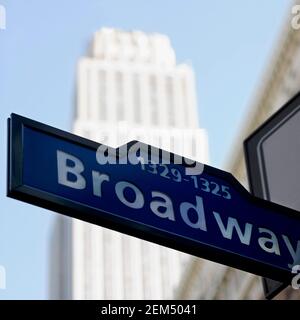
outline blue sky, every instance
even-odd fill
[[[104,26],[121,28],[127,30],[137,29],[147,32],[158,32],[168,34],[176,53],[178,62],[189,62],[194,68],[196,75],[200,125],[208,130],[211,164],[221,168],[228,153],[250,100],[259,84],[260,78],[268,61],[291,2],[286,0],[228,0],[224,1],[198,0],[181,1],[177,0],[91,0],[87,1],[29,0],[24,1],[10,0],[0,0],[0,4],[5,5],[7,17],[7,30],[0,30],[0,155],[0,264],[6,268],[7,276],[7,290],[0,290],[0,299],[46,299],[48,294],[49,242],[55,213],[10,199],[5,197],[6,161],[6,119],[12,111],[65,130],[70,130],[73,111],[76,63],[79,57],[84,55],[93,32]]]

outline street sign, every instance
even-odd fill
[[[299,93],[287,103],[245,140],[245,155],[250,189],[253,195],[291,208],[300,211],[300,93]],[[266,298],[272,298],[290,283],[282,283],[267,279],[263,279],[263,284]]]
[[[209,166],[203,165],[145,144],[134,141],[116,149],[82,138],[14,114],[9,120],[8,177],[8,196],[77,218],[185,252],[197,256],[280,281],[289,281],[292,277],[291,268],[300,258],[300,218],[297,211],[252,196],[231,174]]]

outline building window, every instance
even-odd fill
[[[91,274],[92,263],[90,254],[91,246],[91,238],[90,240],[91,234],[90,227],[88,226],[84,231],[84,242],[85,246],[83,250],[84,250],[84,264],[83,264],[85,269],[83,275],[84,273],[84,291],[85,299],[89,299],[91,295],[91,283],[89,275]]]
[[[113,266],[113,262],[111,254],[114,250],[114,245],[113,247],[112,239],[113,235],[107,230],[104,230],[103,235],[103,240],[104,258],[105,256],[104,265],[104,287],[105,299],[111,299],[112,295],[112,278]]]
[[[162,148],[162,138],[159,134],[158,139],[158,147],[161,148]]]
[[[169,116],[169,122],[170,126],[175,126],[175,122],[174,107],[174,96],[173,85],[173,81],[172,77],[168,76],[166,80],[166,90],[167,108]]]
[[[151,116],[152,124],[154,125],[158,125],[158,110],[157,91],[157,80],[155,76],[153,75],[151,75],[149,79],[149,86],[150,86],[149,90],[150,94],[150,100]]]
[[[119,121],[125,120],[124,119],[124,89],[123,82],[124,78],[122,73],[121,72],[117,72],[115,76],[116,84],[116,103],[117,117]]]
[[[136,122],[137,123],[141,123],[141,104],[140,79],[138,75],[134,73],[133,78],[133,83],[134,107],[134,118]]]
[[[99,108],[100,120],[106,120],[107,116],[106,97],[106,72],[102,70],[98,73],[99,95]]]
[[[86,74],[86,119],[90,120],[91,116],[91,112],[90,111],[91,107],[90,103],[91,99],[91,85],[90,80],[91,74],[90,69],[87,69]]]
[[[170,151],[174,153],[175,153],[175,141],[174,136],[170,136]]]
[[[190,126],[189,125],[188,117],[189,117],[188,113],[189,109],[189,105],[188,101],[186,79],[184,78],[182,78],[181,83],[182,91],[182,95],[183,107],[182,105],[184,112],[184,122],[186,127]]]

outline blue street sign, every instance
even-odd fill
[[[209,166],[200,164],[165,151],[137,142],[132,142],[118,149],[114,149],[25,118],[12,114],[9,120],[8,175],[8,196],[99,225],[217,262],[280,281],[289,281],[292,277],[291,269],[300,259],[300,220],[297,211],[251,196],[231,174]]]

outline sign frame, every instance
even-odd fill
[[[267,183],[266,166],[263,155],[262,146],[263,141],[268,138],[271,134],[287,122],[296,112],[300,110],[300,92],[299,92],[287,102],[269,118],[264,122],[244,140],[244,151],[247,175],[250,191],[254,196],[270,201],[270,194],[269,187]],[[289,286],[289,283],[283,283],[267,278],[262,278],[262,283],[266,299],[271,299],[274,297],[287,287]]]
[[[10,120],[8,118],[8,164],[7,187],[7,196],[16,199],[81,220],[117,231],[148,241],[219,263],[220,263],[249,272],[260,275],[267,276],[271,274],[276,278],[289,278],[293,275],[287,275],[286,271],[272,265],[258,261],[258,260],[211,245],[194,241],[188,238],[175,234],[147,225],[143,225],[125,218],[121,218],[108,212],[101,210],[67,199],[24,185],[22,180],[23,164],[23,144],[24,126],[32,129],[88,148],[96,152],[97,149],[101,144],[52,127],[30,119],[12,113]],[[248,201],[253,203],[258,206],[267,210],[273,210],[285,216],[289,216],[295,218],[296,211],[274,203],[252,196],[238,181],[232,174],[204,164],[204,172],[213,176],[217,176],[233,185],[236,190]],[[171,152],[171,162],[177,155]],[[133,141],[127,144],[128,149],[135,142]],[[181,165],[191,167],[188,162]],[[120,150],[120,148],[108,148],[112,150]],[[144,147],[149,147],[145,143]]]

